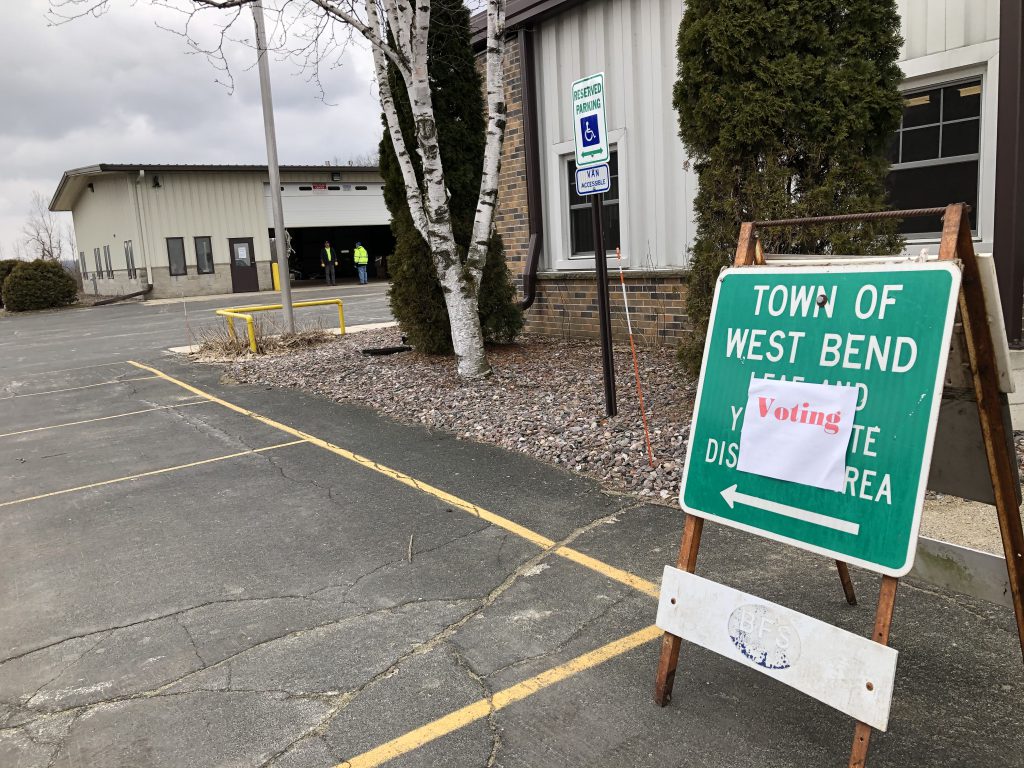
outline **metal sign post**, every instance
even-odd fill
[[[617,409],[607,271],[607,249],[605,245],[603,214],[603,194],[610,188],[610,173],[607,162],[610,158],[605,111],[604,73],[598,73],[575,81],[572,85],[572,106],[577,169],[576,174],[577,195],[592,197],[594,253],[606,415],[613,416],[617,414]]]
[[[603,223],[603,194],[596,194],[591,197],[592,203],[593,233],[595,246],[595,265],[597,288],[598,311],[600,322],[600,332],[605,403],[607,416],[617,415],[617,402],[614,371],[614,360],[611,339],[611,325],[606,252]]]
[[[655,701],[663,706],[670,702],[682,638],[764,673],[856,718],[849,768],[865,766],[872,729],[887,729],[897,652],[887,647],[899,579],[913,564],[923,497],[943,394],[948,359],[952,376],[967,374],[980,429],[989,481],[1004,548],[1007,576],[1021,647],[1024,652],[1024,537],[1019,510],[1019,478],[1005,410],[1006,397],[998,362],[1005,351],[1005,339],[996,340],[987,318],[999,316],[996,291],[975,251],[965,206],[747,223],[741,229],[734,267],[718,281],[680,498],[686,514],[677,567],[666,566],[656,624],[665,630],[655,685]],[[737,400],[735,388],[768,376],[859,386],[862,391],[854,426],[861,425],[857,441],[850,440],[845,460],[846,482],[840,492],[739,472],[732,438],[746,417],[747,399]],[[846,561],[883,574],[872,636],[867,638],[842,631],[762,599],[693,576],[705,518],[837,559],[847,601],[854,602]],[[767,267],[755,235],[756,228],[944,214],[938,262],[903,263],[894,258],[842,267],[822,256],[823,266]],[[960,327],[949,343],[957,301]],[[943,471],[944,480],[962,485],[956,475]],[[954,359],[960,345],[967,359]]]

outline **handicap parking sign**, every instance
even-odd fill
[[[580,130],[584,148],[590,147],[600,144],[600,130],[598,122],[598,116],[595,114],[591,114],[580,119]]]
[[[585,167],[608,162],[610,155],[605,114],[605,94],[603,73],[598,73],[574,82],[572,88],[572,107],[576,156],[577,167]]]

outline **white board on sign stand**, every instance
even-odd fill
[[[1007,338],[1004,324],[994,259],[992,254],[977,254],[977,258],[987,314],[986,319],[992,336],[1000,391],[1007,394],[1015,392]]]
[[[769,676],[879,730],[887,729],[898,652],[894,649],[792,610],[670,566],[665,566],[656,623],[661,629]]]

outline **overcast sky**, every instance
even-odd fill
[[[0,245],[8,255],[20,233],[34,189],[50,199],[64,170],[99,163],[266,163],[265,147],[254,51],[239,44],[231,52],[235,87],[233,93],[215,81],[220,75],[204,57],[190,54],[183,39],[156,26],[157,22],[181,29],[181,19],[142,0],[133,7],[128,0],[112,0],[109,12],[98,18],[83,18],[59,27],[47,23],[47,0],[6,0],[0,31],[0,92],[4,106],[0,120]],[[287,165],[362,158],[376,150],[381,131],[369,53],[353,48],[324,80],[327,105],[319,97],[318,90],[290,62],[271,61],[280,160]],[[251,15],[237,25],[237,34],[252,37]],[[198,35],[211,31],[214,14],[209,13]]]

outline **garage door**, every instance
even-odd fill
[[[381,182],[307,183],[295,183],[287,182],[282,185],[282,198],[285,224],[287,228],[386,225],[390,224],[390,217],[384,201],[383,186]],[[269,184],[264,184],[264,198],[268,227],[272,228],[273,220]]]

